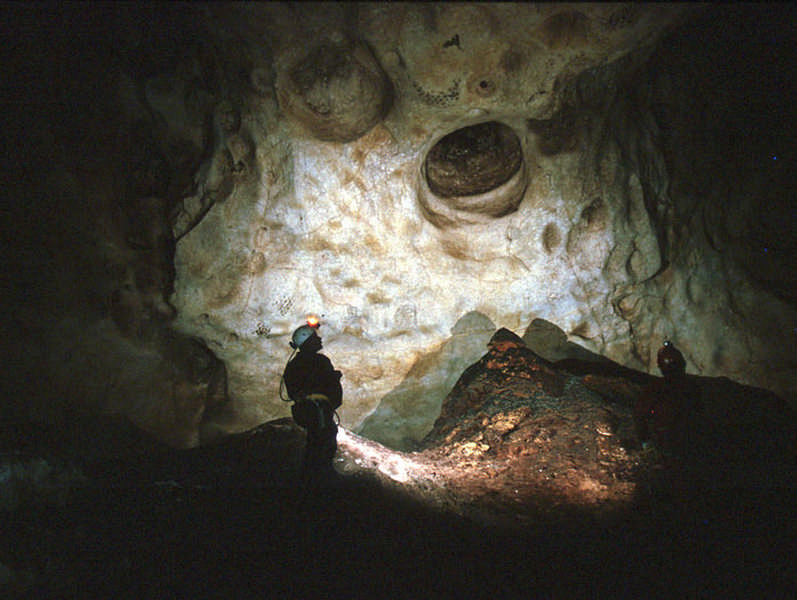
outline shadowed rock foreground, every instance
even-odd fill
[[[88,597],[100,592],[117,597],[268,597],[331,593],[338,597],[505,597],[512,593],[559,598],[598,597],[783,597],[797,591],[791,544],[794,538],[794,417],[776,396],[724,380],[698,379],[702,403],[690,422],[690,448],[674,457],[642,446],[634,431],[631,406],[651,377],[609,364],[572,360],[549,363],[520,343],[499,343],[465,372],[445,401],[440,418],[417,452],[396,452],[341,428],[335,480],[302,484],[299,471],[303,432],[285,418],[200,448],[174,451],[123,422],[76,418],[69,428],[19,424],[2,429],[3,468],[0,558],[2,583],[13,598]]]

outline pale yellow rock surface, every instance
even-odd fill
[[[547,119],[562,101],[553,89],[587,68],[613,61],[632,51],[641,55],[686,10],[671,6],[625,6],[475,5],[365,5],[358,14],[358,27],[397,90],[396,105],[380,124],[348,143],[322,141],[282,111],[276,97],[260,98],[243,118],[256,145],[260,181],[238,188],[177,244],[177,281],[172,301],[178,311],[177,329],[203,338],[228,367],[230,390],[236,413],[247,424],[288,414],[277,393],[291,332],[310,313],[320,314],[326,352],[344,375],[343,425],[356,428],[400,387],[404,403],[401,432],[381,436],[422,438],[424,426],[408,424],[415,419],[430,426],[449,380],[483,352],[483,339],[451,351],[455,324],[468,313],[480,313],[495,326],[523,332],[535,317],[553,321],[590,350],[642,367],[629,353],[629,324],[611,308],[616,291],[652,276],[661,265],[657,239],[648,219],[638,173],[607,151],[598,164],[585,159],[591,152],[540,153],[540,136],[526,128],[526,118]],[[521,194],[516,210],[503,217],[444,209],[455,225],[441,228],[419,208],[419,196],[430,196],[423,165],[429,151],[442,137],[461,128],[493,120],[514,130],[523,153],[519,184],[497,193]],[[313,41],[301,32],[281,47],[277,65],[292,65]],[[422,362],[426,373],[410,391],[406,382]],[[258,7],[243,7],[251,15]]]

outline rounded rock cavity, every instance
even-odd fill
[[[444,227],[459,223],[473,223],[501,217],[514,212],[522,200],[527,181],[521,140],[510,126],[497,121],[490,121],[457,129],[438,140],[427,154],[423,165],[420,200],[425,215],[435,226]]]

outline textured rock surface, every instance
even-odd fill
[[[393,93],[390,81],[364,42],[351,40],[339,32],[334,32],[328,38],[322,39],[308,48],[302,47],[302,54],[292,63],[287,63],[284,57],[276,85],[277,94],[282,111],[301,125],[314,137],[320,140],[335,142],[350,142],[362,136],[385,116],[391,106]]]
[[[490,351],[465,371],[443,403],[440,414],[417,455],[459,474],[446,488],[469,499],[475,508],[488,496],[500,509],[531,520],[535,513],[585,506],[597,512],[617,510],[652,490],[683,492],[760,485],[789,489],[795,453],[794,434],[797,414],[772,394],[723,381],[691,378],[697,396],[692,407],[673,433],[682,443],[663,454],[660,448],[642,446],[632,409],[654,377],[610,363],[569,359],[551,363],[531,351],[520,338],[497,341],[505,330],[499,330],[490,342]]]
[[[640,281],[654,274],[662,262],[637,177],[616,156],[608,158],[609,171],[602,177],[573,146],[543,155],[537,149],[540,136],[527,128],[527,118],[547,119],[558,111],[564,95],[552,93],[555,80],[562,89],[582,71],[635,50],[643,58],[646,50],[636,44],[675,19],[680,11],[667,11],[623,26],[627,33],[589,37],[589,27],[610,31],[602,22],[609,14],[589,16],[571,12],[560,18],[517,7],[493,11],[481,6],[445,7],[439,9],[360,9],[358,26],[397,89],[397,104],[382,123],[348,144],[325,144],[306,136],[292,136],[291,145],[265,156],[261,172],[276,173],[256,190],[240,188],[223,204],[214,208],[179,244],[174,302],[178,310],[177,327],[206,339],[230,368],[230,386],[239,410],[260,419],[276,416],[285,409],[272,401],[285,354],[285,337],[307,312],[321,312],[327,350],[344,375],[343,423],[357,427],[407,377],[420,359],[430,376],[448,380],[464,360],[434,364],[420,354],[453,340],[453,325],[469,312],[477,311],[497,325],[523,330],[534,317],[544,317],[588,340],[602,339],[594,348],[606,353],[628,335],[626,322],[605,308],[619,282]],[[496,123],[494,152],[488,135],[478,136],[488,146],[461,159],[455,184],[441,185],[428,168],[447,136],[489,120]],[[278,139],[282,122],[273,99],[262,98],[251,135],[255,140]],[[424,406],[439,403],[446,390],[417,388],[414,396],[405,392],[403,414],[428,422],[435,415]],[[510,156],[506,174],[491,174],[484,157]],[[567,132],[586,148],[593,143],[581,123]],[[392,437],[418,437],[417,426],[409,423]],[[637,181],[630,194],[615,181]],[[468,144],[448,144],[450,156]],[[255,128],[269,116],[276,127]],[[276,51],[279,57],[291,52],[290,44]],[[625,265],[632,257],[636,272],[628,273]],[[253,335],[259,323],[268,334]]]
[[[593,353],[644,371],[655,368],[655,349],[668,337],[684,351],[689,373],[725,376],[795,398],[794,210],[793,143],[785,126],[792,83],[780,77],[795,45],[788,5],[758,9],[659,4],[254,4],[158,5],[54,9],[49,21],[25,5],[4,7],[23,34],[3,45],[9,144],[18,151],[3,156],[10,205],[3,236],[17,241],[7,260],[10,293],[3,296],[3,338],[11,356],[4,413],[54,419],[71,407],[121,414],[179,446],[288,414],[276,395],[290,333],[310,311],[321,314],[327,352],[344,374],[343,424],[400,447],[409,447],[429,431],[447,391],[499,326],[521,333],[546,320],[564,331],[565,341],[547,338],[556,359]]]

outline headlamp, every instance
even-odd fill
[[[307,325],[315,329],[317,329],[320,325],[320,319],[315,315],[311,315],[307,316],[306,321]]]

